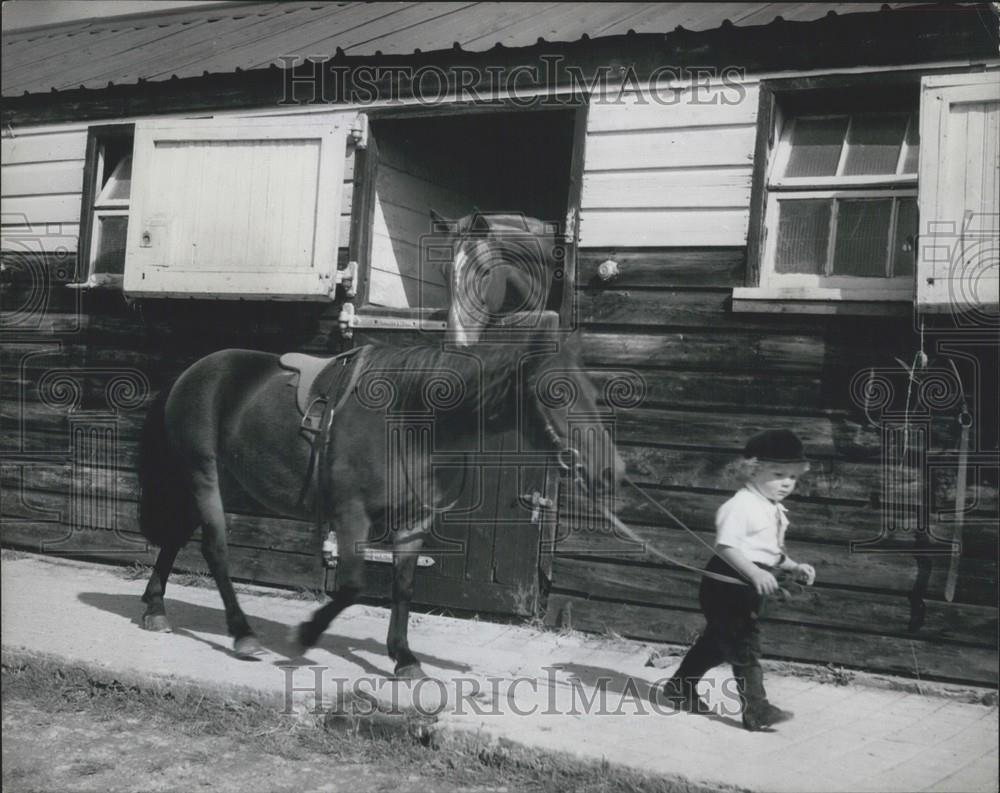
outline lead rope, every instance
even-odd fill
[[[712,572],[686,564],[647,544],[638,534],[602,504],[599,508],[604,517],[629,539],[645,548],[647,553],[667,563],[721,582],[745,586],[752,586],[748,581]],[[551,440],[559,447],[558,464],[568,473],[572,474],[574,482],[585,494],[589,494],[589,487],[582,473],[584,466],[579,460],[580,454],[578,450],[565,445],[549,421],[546,421],[546,432]],[[668,509],[650,496],[629,476],[623,479],[655,507],[665,514],[679,526],[706,547],[715,556],[716,550]]]
[[[644,545],[647,553],[668,563],[724,583],[746,586],[752,586],[746,580],[709,571],[686,564],[643,542],[639,535],[612,512],[601,506],[601,510],[617,529],[625,534],[629,539]],[[647,494],[634,480],[627,476],[623,479],[646,500],[668,517],[681,528],[693,537],[714,555],[718,555],[716,550],[667,508]]]

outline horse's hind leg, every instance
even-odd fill
[[[218,474],[214,458],[206,458],[198,461],[192,474],[193,494],[202,532],[202,553],[219,590],[224,605],[228,632],[234,639],[234,650],[238,657],[250,659],[261,654],[263,649],[253,632],[239,604],[229,573],[229,566],[226,518],[219,488]]]
[[[167,582],[179,549],[178,545],[164,545],[160,550],[155,563],[148,583],[142,598],[147,607],[142,619],[142,627],[147,630],[159,632],[170,631],[170,626],[166,616],[164,602],[164,595]]]
[[[423,544],[423,532],[415,536],[411,534],[404,538],[397,537],[394,541],[394,569],[391,616],[387,640],[387,647],[390,658],[396,662],[395,673],[396,678],[413,679],[421,678],[425,676],[419,662],[410,649],[408,643],[408,625],[410,606],[412,599],[419,552]]]
[[[365,576],[363,555],[357,545],[368,538],[370,521],[363,504],[359,499],[352,499],[334,505],[333,523],[338,529],[337,534],[338,542],[337,589],[331,601],[315,611],[311,619],[299,625],[293,635],[301,653],[315,645],[323,633],[338,614],[356,601],[363,589]]]

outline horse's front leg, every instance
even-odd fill
[[[229,573],[229,566],[226,519],[220,491],[217,467],[214,459],[205,459],[198,462],[192,474],[193,493],[202,531],[202,552],[222,598],[225,609],[228,632],[234,639],[234,650],[237,656],[244,659],[253,659],[265,652],[253,632],[239,604]]]
[[[346,501],[335,504],[333,512],[333,526],[336,531],[338,543],[337,588],[331,601],[315,611],[311,619],[299,625],[293,636],[300,653],[315,645],[336,616],[357,600],[363,590],[365,575],[362,544],[368,540],[370,521],[362,500],[358,498],[351,498]]]
[[[179,546],[174,544],[169,545],[165,544],[159,552],[142,599],[147,607],[142,619],[142,627],[147,630],[159,632],[163,632],[171,630],[166,614],[164,602],[164,596],[167,582],[177,555],[179,551]]]
[[[387,647],[390,658],[396,662],[395,677],[402,679],[415,679],[426,677],[419,662],[410,649],[408,643],[408,623],[419,553],[423,543],[424,536],[421,528],[418,534],[407,533],[403,538],[397,535],[394,539],[394,570],[391,615],[387,639]]]

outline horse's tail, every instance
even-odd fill
[[[151,404],[143,426],[140,444],[138,469],[140,490],[139,521],[141,534],[151,543],[160,547],[167,545],[182,546],[193,534],[193,500],[180,468],[169,447],[165,423],[165,409],[171,383],[162,388]]]

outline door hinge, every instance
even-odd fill
[[[336,269],[334,275],[334,284],[330,294],[331,299],[335,298],[336,286],[342,286],[345,297],[352,298],[356,296],[357,290],[357,283],[358,263],[355,261],[349,261],[344,269]]]
[[[353,337],[355,322],[355,307],[353,303],[349,302],[345,302],[342,306],[340,314],[338,318],[338,323],[342,337],[349,340]]]
[[[354,144],[356,149],[366,149],[368,145],[368,119],[367,114],[359,113],[356,117],[350,128],[350,137]]]

